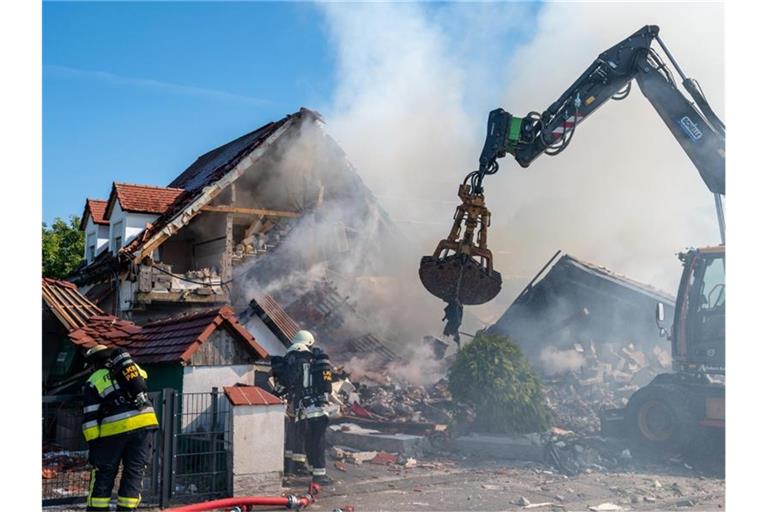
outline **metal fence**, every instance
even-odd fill
[[[208,393],[179,393],[171,389],[152,395],[160,427],[151,438],[151,452],[143,483],[142,502],[166,507],[174,504],[232,496],[232,459],[231,404],[216,387]],[[88,463],[88,448],[81,433],[82,401],[77,395],[43,397],[42,506],[83,502],[87,496],[91,467]]]
[[[168,503],[180,503],[209,500],[232,495],[232,443],[231,420],[232,411],[230,401],[214,387],[210,393],[193,393],[177,394],[174,398],[172,423],[174,427],[172,439],[167,439],[171,446],[170,455],[169,479],[172,485],[168,487]]]

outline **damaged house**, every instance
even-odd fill
[[[83,263],[70,278],[90,301],[115,316],[144,324],[176,315],[231,305],[255,337],[265,333],[265,307],[276,318],[294,317],[280,325],[272,324],[266,345],[269,354],[282,354],[298,324],[319,333],[331,355],[342,360],[363,352],[377,354],[383,362],[398,358],[396,344],[376,336],[352,295],[365,293],[355,284],[366,278],[382,279],[396,258],[398,231],[352,167],[340,147],[323,131],[321,118],[311,110],[302,109],[204,154],[165,187],[114,182],[107,200],[87,199],[81,227],[87,237]]]
[[[631,344],[636,348],[645,350],[661,344],[665,349],[668,342],[660,337],[654,314],[657,303],[662,302],[669,311],[674,312],[675,298],[660,290],[638,282],[600,266],[558,252],[540,271],[489,331],[507,335],[518,344],[534,365],[546,363],[547,355],[559,350],[572,349],[575,343],[579,351],[621,346]]]
[[[292,273],[329,272],[340,274],[363,274],[371,271],[376,246],[385,246],[396,230],[347,161],[339,146],[323,132],[317,113],[303,109],[204,154],[165,187],[114,183],[107,200],[87,199],[81,227],[86,233],[85,263],[71,277],[89,299],[121,318],[146,321],[197,308],[206,308],[231,303],[245,307],[258,288],[280,286],[273,282]]]

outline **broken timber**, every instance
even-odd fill
[[[253,208],[248,208],[220,205],[214,206],[205,206],[201,208],[201,211],[208,212],[212,212],[238,214],[256,216],[279,217],[297,218],[302,215],[298,212],[284,211]]]
[[[201,195],[181,210],[159,231],[143,244],[140,250],[133,256],[133,262],[138,265],[146,256],[150,256],[155,249],[171,236],[190,222],[192,218],[202,212],[204,208],[226,188],[233,183],[269,149],[275,141],[279,139],[287,130],[297,122],[295,118],[284,124],[273,133],[260,145],[240,161],[234,167],[215,183],[204,188]]]

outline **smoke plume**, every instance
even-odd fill
[[[419,257],[432,251],[438,240],[447,234],[455,206],[457,186],[467,172],[475,168],[484,137],[487,112],[500,106],[519,116],[549,106],[601,52],[648,23],[660,25],[662,38],[685,72],[699,81],[715,111],[723,115],[723,8],[721,4],[628,3],[481,3],[446,5],[424,4],[328,4],[320,4],[336,52],[338,86],[330,104],[322,107],[330,134],[339,141],[371,190],[407,236],[411,259],[401,273],[411,279],[414,305],[441,304],[416,284]],[[488,240],[506,282],[496,301],[482,307],[466,308],[487,322],[495,321],[525,283],[557,248],[668,290],[674,290],[680,267],[673,254],[688,246],[713,244],[719,242],[713,200],[694,167],[637,87],[624,102],[610,102],[577,129],[572,145],[560,156],[540,158],[524,171],[511,158],[501,159],[501,173],[486,179],[487,203],[494,216]],[[439,329],[439,316],[429,320]]]

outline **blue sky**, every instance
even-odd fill
[[[106,197],[112,180],[165,185],[201,153],[305,105],[317,105],[332,93],[333,62],[316,6],[302,3],[46,3],[43,10],[43,219],[49,223],[54,217],[80,213],[85,197]]]
[[[344,79],[338,58],[339,38],[329,26],[327,7],[310,2],[47,2],[43,3],[43,220],[50,223],[53,219],[81,213],[85,197],[106,199],[112,181],[166,185],[200,154],[303,106],[328,111]],[[468,63],[476,60],[472,54],[480,40],[485,60],[506,57],[527,29],[496,17],[501,12],[538,11],[538,4],[455,4],[431,3],[400,7],[403,12],[414,10],[448,36],[454,51]],[[468,31],[461,21],[472,17],[485,28]],[[479,89],[484,93],[494,88],[492,83]],[[484,114],[477,117],[479,129],[484,122]],[[478,95],[472,94],[467,102],[478,101]]]

